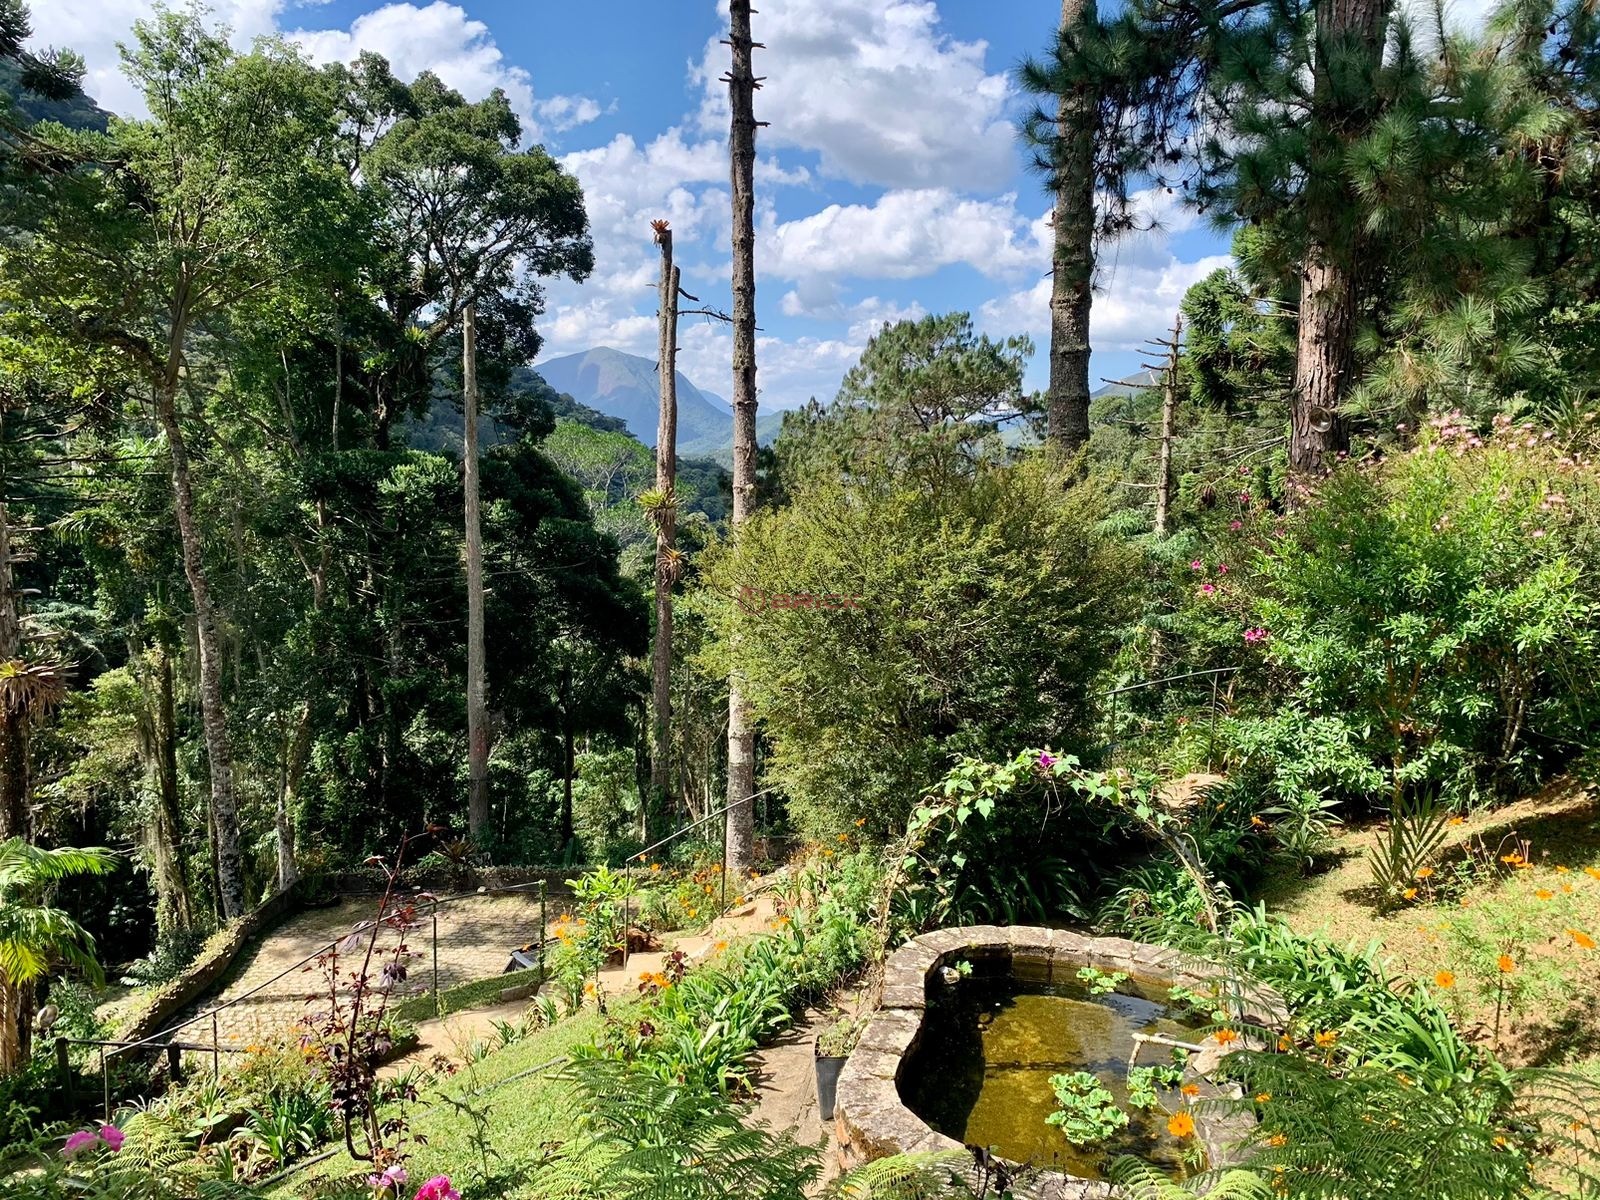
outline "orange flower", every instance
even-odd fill
[[[1554,893],[1547,889],[1541,888],[1536,890],[1535,895],[1541,901],[1546,901],[1553,899]]]
[[[1279,1148],[1287,1144],[1287,1136],[1282,1133],[1276,1133],[1267,1139],[1267,1144],[1272,1147]]]
[[[1200,1091],[1199,1085],[1193,1083],[1189,1083],[1183,1085],[1180,1089],[1181,1093],[1188,1097],[1193,1097],[1198,1095]]]
[[[1401,893],[1404,900],[1409,901],[1415,898],[1419,890],[1415,887],[1408,887]]]
[[[1213,1036],[1216,1042],[1220,1045],[1228,1045],[1238,1040],[1240,1035],[1237,1032],[1230,1029],[1220,1029]]]
[[[690,918],[695,918],[697,915],[697,908],[686,908],[686,915]]]
[[[1416,878],[1426,880],[1434,875],[1435,869],[1431,867],[1425,866],[1418,869],[1416,873]]]
[[[1441,970],[1435,974],[1435,982],[1437,986],[1443,989],[1448,989],[1455,986],[1456,978],[1452,972],[1448,970]]]
[[[1600,868],[1596,868],[1591,866],[1583,868],[1584,873],[1595,879],[1600,880]]]
[[[864,827],[866,823],[866,818],[860,818],[855,821],[855,827],[860,828]]]
[[[1269,1102],[1272,1097],[1270,1092],[1262,1092],[1255,1095],[1255,1102],[1258,1104],[1265,1104]]]
[[[1464,816],[1459,815],[1455,815],[1448,820],[1447,824],[1453,826],[1458,826],[1464,823],[1466,819]]]
[[[728,942],[725,940],[720,940],[714,944],[714,952],[719,953],[725,951],[728,947]]]
[[[1331,1030],[1315,1033],[1314,1038],[1315,1044],[1320,1048],[1330,1048],[1336,1043],[1338,1036],[1337,1031]]]
[[[1167,1124],[1168,1133],[1175,1137],[1184,1138],[1193,1136],[1196,1130],[1194,1119],[1188,1112],[1180,1112],[1170,1117]]]
[[[650,863],[650,869],[652,873],[658,873],[663,869],[660,863]]]
[[[1503,954],[1498,957],[1498,968],[1501,973],[1506,974],[1513,973],[1516,969],[1516,963],[1509,955]]]
[[[1554,870],[1559,874],[1564,874],[1569,873],[1569,868],[1563,865],[1555,865]]]
[[[1279,1052],[1287,1052],[1293,1048],[1294,1043],[1292,1038],[1287,1034],[1282,1034],[1278,1040],[1277,1045]]]
[[[1560,890],[1564,893],[1569,894],[1575,891],[1572,884],[1563,882],[1561,885]]]
[[[1464,909],[1471,907],[1471,901],[1464,897],[1459,900],[1459,906]]]
[[[834,856],[834,852],[831,848],[822,850],[823,856],[830,858]]]
[[[837,840],[841,843],[847,843],[849,839],[849,835],[846,833],[839,833]]]
[[[1585,932],[1575,929],[1568,929],[1566,932],[1579,947],[1585,949],[1595,949],[1597,944],[1594,938]]]

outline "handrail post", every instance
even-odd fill
[[[629,928],[631,917],[631,860],[625,861],[624,870],[625,885],[624,890],[624,915],[622,935],[622,967],[625,972],[629,961],[629,949],[630,945]]]
[[[220,1049],[218,1011],[215,1007],[212,1011],[213,1059],[213,1067],[214,1079],[220,1079]]]
[[[1215,746],[1215,732],[1218,702],[1218,685],[1219,675],[1213,674],[1211,678],[1211,705],[1210,724],[1208,736],[1208,752],[1207,767],[1209,773],[1213,768],[1213,761]]]
[[[544,984],[544,966],[545,944],[547,936],[547,882],[542,876],[539,881],[539,894],[541,918],[540,934],[538,940],[539,987]]]
[[[108,1062],[104,1046],[100,1050],[100,1061],[103,1084],[103,1101],[105,1122],[109,1124],[112,1118],[111,1101],[111,1093]]]
[[[432,987],[436,1017],[442,1016],[442,1002],[440,994],[438,948],[438,922],[437,901],[434,902],[431,921],[432,925],[431,935],[432,979]]]

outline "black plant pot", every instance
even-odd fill
[[[822,1121],[831,1121],[834,1117],[836,1094],[838,1079],[847,1060],[846,1056],[824,1056],[818,1051],[815,1057],[816,1090],[820,1117]]]

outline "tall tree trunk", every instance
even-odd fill
[[[480,845],[489,821],[488,766],[489,753],[484,620],[483,558],[479,486],[478,409],[479,400],[476,367],[476,340],[475,303],[468,302],[463,311],[463,399],[464,421],[463,469],[467,590],[468,596],[467,709],[469,764],[469,836]]]
[[[1164,373],[1163,398],[1158,459],[1154,531],[1158,538],[1164,538],[1169,534],[1171,505],[1174,485],[1172,462],[1172,448],[1177,391],[1178,354],[1182,330],[1181,314],[1175,321],[1172,331],[1167,367]]]
[[[31,1005],[28,1001],[29,989],[24,985],[13,984],[0,973],[0,1078],[14,1073],[26,1065],[28,1055],[24,1047],[24,1038],[32,1017]]]
[[[313,705],[309,699],[303,702],[287,750],[284,774],[278,794],[275,815],[277,886],[280,892],[293,886],[299,877],[296,855],[295,815],[308,761],[313,729]]]
[[[673,637],[673,588],[677,575],[677,557],[675,552],[676,498],[675,488],[677,423],[676,374],[676,345],[680,272],[673,264],[672,233],[663,220],[655,231],[660,250],[658,377],[660,402],[656,462],[656,489],[661,503],[655,514],[657,537],[655,588],[656,637],[652,655],[652,748],[649,798],[641,821],[647,834],[650,808],[666,806],[671,786],[671,672]]]
[[[732,205],[733,441],[732,528],[736,531],[753,510],[756,484],[756,423],[757,403],[755,345],[756,324],[753,215],[753,174],[757,123],[754,116],[753,93],[759,85],[753,75],[752,0],[730,0],[731,69],[728,76],[731,104],[730,152]],[[730,677],[726,805],[728,810],[724,868],[727,873],[742,873],[751,867],[754,857],[754,724],[737,672]]]
[[[164,645],[158,645],[145,654],[130,644],[130,663],[146,664],[151,654],[156,657],[153,680],[140,671],[141,691],[149,698],[139,710],[137,719],[140,755],[152,797],[152,811],[146,834],[157,901],[157,926],[162,933],[193,926],[192,905],[182,847],[182,822],[177,780],[174,685],[171,657]]]
[[[176,514],[185,573],[194,603],[200,675],[200,700],[211,785],[211,811],[219,898],[224,919],[240,918],[245,910],[244,882],[230,740],[222,692],[220,632],[204,563],[201,533],[196,518],[186,445],[176,413],[176,381],[171,379],[158,395],[158,415],[169,445]]]
[[[1352,384],[1356,320],[1362,297],[1359,279],[1360,234],[1350,226],[1349,213],[1355,207],[1342,196],[1313,199],[1307,214],[1308,238],[1300,273],[1300,299],[1289,451],[1290,471],[1301,475],[1319,473],[1349,444],[1348,428],[1339,411]],[[1307,126],[1321,132],[1308,169],[1311,178],[1338,178],[1348,145],[1371,128],[1378,115],[1372,77],[1381,65],[1383,40],[1389,14],[1389,0],[1318,0],[1311,118]]]
[[[7,703],[0,699],[0,840],[28,837],[28,764],[27,713],[20,704]],[[14,580],[10,541],[9,513],[4,496],[0,494],[0,664],[21,660],[20,603]]]
[[[563,763],[563,793],[560,822],[563,857],[570,851],[575,834],[573,803],[573,785],[575,770],[575,747],[573,723],[571,712],[572,703],[571,690],[571,667],[563,667],[560,684]]]
[[[1089,441],[1089,369],[1095,221],[1093,151],[1098,106],[1086,87],[1061,95],[1058,111],[1058,141],[1054,151],[1054,240],[1047,420],[1049,440],[1069,453],[1078,450]],[[1060,34],[1064,41],[1096,18],[1095,0],[1062,0]]]

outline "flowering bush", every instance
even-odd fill
[[[1288,671],[1294,701],[1344,724],[1396,793],[1430,781],[1465,799],[1484,788],[1511,790],[1533,782],[1567,746],[1584,742],[1596,719],[1600,680],[1589,667],[1600,641],[1600,539],[1595,526],[1600,487],[1594,468],[1562,455],[1548,438],[1502,423],[1486,438],[1445,417],[1414,452],[1374,467],[1342,467],[1305,498],[1292,517],[1258,526],[1251,595],[1239,613],[1244,632],[1274,666]]]

